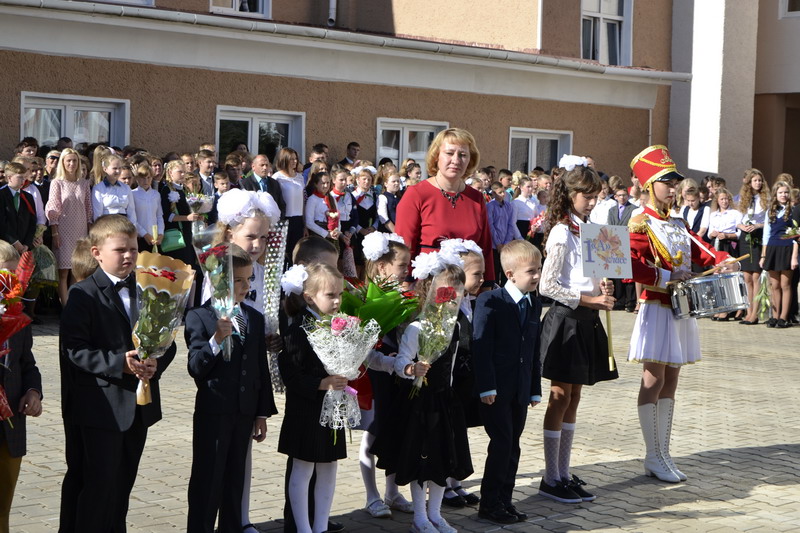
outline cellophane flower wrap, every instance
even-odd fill
[[[281,278],[284,272],[285,258],[288,230],[288,222],[284,220],[274,224],[267,235],[267,249],[265,257],[264,270],[263,303],[264,307],[263,312],[265,320],[265,327],[267,335],[279,334],[279,316],[281,296]],[[272,386],[275,393],[282,393],[286,390],[281,378],[278,363],[278,353],[268,350],[267,355]]]
[[[380,327],[375,320],[364,322],[358,318],[340,313],[304,325],[310,344],[329,375],[341,375],[352,381],[358,377],[360,366],[379,339]],[[335,430],[355,427],[360,423],[361,417],[360,410],[356,399],[357,391],[348,388],[344,391],[327,390],[324,398],[319,421],[321,425]]]
[[[36,266],[30,281],[31,287],[57,287],[58,281],[57,262],[54,254],[49,247],[43,244],[32,249],[33,258]],[[47,229],[45,225],[37,225],[35,234],[35,238],[41,238]]]
[[[0,361],[5,362],[5,358],[9,351],[7,344],[8,340],[14,335],[30,324],[31,320],[23,311],[24,307],[22,297],[27,289],[35,267],[32,254],[29,250],[23,254],[14,273],[5,269],[0,270]],[[0,421],[6,421],[13,429],[13,411],[8,401],[6,391],[0,382]]]
[[[206,215],[212,210],[214,203],[214,196],[209,195],[205,195],[201,193],[187,192],[186,195],[186,201],[192,213],[196,213]],[[203,232],[206,227],[205,219],[208,217],[204,216],[203,220],[193,221],[192,224],[192,231],[193,239],[195,234]]]
[[[167,256],[148,252],[143,252],[138,255],[136,270],[138,320],[133,328],[132,338],[140,359],[157,358],[163,355],[175,339],[187,304],[194,277],[193,269],[181,261]],[[145,405],[151,402],[148,380],[141,380],[137,389],[137,404]]]
[[[229,243],[213,244],[219,234],[215,225],[193,234],[192,239],[199,265],[204,275],[208,276],[211,288],[211,304],[219,318],[231,318],[236,306],[233,294],[233,269]],[[225,339],[221,346],[224,361],[230,361],[231,355],[231,340]]]
[[[381,338],[404,322],[408,322],[418,309],[418,300],[413,292],[403,292],[400,283],[394,280],[377,279],[365,284],[356,280],[348,280],[346,290],[342,293],[341,311],[346,314],[359,317],[362,321],[374,320],[379,324]]]
[[[419,345],[417,360],[424,363],[433,364],[447,349],[451,343],[460,305],[464,292],[463,284],[452,285],[443,281],[442,274],[437,274],[434,278],[417,321],[419,322]],[[417,377],[413,382],[412,395],[417,394],[425,383],[425,377]]]

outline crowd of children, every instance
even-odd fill
[[[199,274],[194,304],[184,318],[189,373],[196,385],[187,532],[254,533],[248,507],[254,443],[265,439],[268,418],[277,413],[266,352],[279,352],[278,365],[286,393],[278,451],[287,456],[284,515],[285,531],[322,533],[343,528],[330,520],[339,460],[347,459],[344,430],[323,428],[319,419],[326,393],[348,389],[348,377],[329,374],[308,339],[309,323],[339,312],[346,278],[389,283],[399,291],[412,291],[420,303],[441,289],[451,290],[460,303],[450,341],[433,362],[421,358],[422,316],[387,331],[367,359],[372,395],[362,407],[360,461],[367,514],[380,519],[398,512],[412,514],[411,532],[456,532],[443,516],[442,506],[478,505],[478,517],[503,526],[528,519],[513,499],[528,408],[542,403],[542,377],[551,381],[543,425],[544,472],[538,494],[563,503],[592,502],[596,497],[570,468],[582,388],[618,377],[598,312],[620,306],[639,312],[628,359],[644,363],[638,413],[647,449],[645,472],[672,483],[686,478],[669,456],[669,437],[679,366],[699,359],[696,322],[676,320],[662,305],[668,280],[689,279],[691,269],[679,251],[706,267],[749,253],[743,264],[752,304],[740,323],[759,323],[754,298],[761,268],[769,273],[773,309],[767,327],[789,327],[799,247],[787,234],[800,218],[788,174],[769,188],[759,170],[747,170],[739,196],[733,197],[720,178],[708,179],[711,208],[702,202],[702,187],[672,171],[656,174],[648,167],[651,153],[668,154],[665,147],[651,147],[632,162],[635,188],[628,189],[617,175],[603,180],[586,158],[567,156],[546,175],[541,168],[527,174],[484,166],[465,180],[485,199],[497,286],[485,288],[486,251],[473,241],[449,236],[415,256],[394,229],[404,192],[420,179],[420,164],[359,161],[356,142],[348,146],[348,157],[329,167],[326,146],[316,145],[305,174],[296,151],[284,147],[276,156],[273,174],[267,156],[233,153],[215,174],[215,146],[203,146],[196,155],[172,153],[163,159],[135,150],[123,155],[98,145],[91,162],[70,147],[58,152],[45,186],[31,178],[38,163],[29,153],[34,140],[23,140],[16,159],[5,165],[0,205],[0,268],[13,268],[20,255],[46,242],[57,252],[58,294],[62,303],[60,353],[67,470],[62,488],[61,531],[122,531],[148,428],[161,418],[158,380],[177,354],[174,343],[162,358],[140,360],[131,340],[137,296],[131,275],[139,252],[157,249],[200,270],[191,243],[194,224],[215,231],[214,243],[230,243],[236,308],[233,318],[219,318],[208,301],[209,287]],[[615,284],[581,275],[580,225],[594,222],[630,227],[634,277]],[[42,384],[32,353],[32,333],[28,327],[13,337],[0,376],[17,376],[5,389],[17,421],[41,413]],[[270,228],[280,220],[288,221],[287,260],[279,335],[265,335],[264,262]],[[0,431],[0,533],[7,517],[25,443],[23,425]],[[460,486],[474,471],[467,428],[482,426],[490,439],[478,497]],[[213,209],[206,217],[194,211],[187,200],[200,193],[213,197]],[[149,378],[154,401],[146,406],[135,404],[137,382]],[[386,472],[383,496],[376,480],[377,468]],[[440,190],[454,207],[461,193]],[[633,283],[647,286],[638,305]],[[223,343],[231,343],[230,361],[220,356]],[[47,237],[36,236],[36,226],[48,223]],[[652,245],[653,240],[675,244],[674,250]],[[542,296],[552,303],[543,318]],[[400,491],[408,484],[410,501]]]

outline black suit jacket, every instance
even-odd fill
[[[36,226],[36,210],[33,196],[25,191],[20,191],[21,196],[18,211],[14,206],[12,190],[7,186],[0,189],[0,239],[12,244],[18,241],[29,248],[32,247]]]
[[[29,390],[34,389],[42,393],[42,379],[32,352],[32,332],[30,324],[9,339],[8,344],[10,351],[5,361],[7,369],[0,365],[0,383],[4,387],[10,407],[14,414],[11,420],[13,427],[6,421],[0,422],[0,433],[4,434],[11,457],[20,457],[26,455],[26,416],[17,412],[21,397]]]
[[[504,288],[499,288],[480,295],[477,300],[473,320],[473,338],[471,348],[473,359],[476,389],[477,394],[497,390],[497,395],[509,395],[515,398],[519,404],[529,404],[531,396],[541,395],[541,366],[539,360],[541,302],[531,294],[532,305],[529,309],[525,324],[520,324],[518,305]]]
[[[114,285],[102,269],[98,268],[93,275],[71,287],[68,302],[61,315],[60,334],[60,356],[62,387],[62,414],[67,423],[115,431],[125,431],[131,427],[136,411],[136,389],[139,381],[135,376],[123,373],[125,353],[134,349],[132,338],[132,325]],[[176,348],[174,342],[164,355],[158,359],[157,373],[150,381],[152,403],[140,407],[142,421],[147,428],[161,419],[159,377],[175,357]]]
[[[612,225],[620,225],[627,226],[633,212],[638,207],[628,202],[623,209],[622,216],[620,217],[618,204],[610,208],[609,207],[609,212],[607,224]]]
[[[263,315],[246,305],[242,306],[246,314],[247,327],[243,344],[237,335],[232,335],[232,353],[230,361],[225,362],[221,351],[217,354],[212,353],[209,342],[216,330],[218,317],[208,301],[203,306],[190,310],[186,316],[185,338],[188,349],[188,370],[198,388],[194,411],[212,414],[240,414],[253,417],[277,414],[267,362],[267,350]]]
[[[280,185],[275,178],[267,176],[267,191],[273,198],[277,204],[281,213],[281,217],[284,219],[286,207],[282,194]],[[240,185],[243,190],[254,191],[261,191],[260,180],[261,178],[250,172],[247,177],[240,179]]]

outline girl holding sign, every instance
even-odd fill
[[[675,197],[677,183],[683,179],[665,146],[655,145],[644,150],[632,160],[631,167],[642,188],[650,192],[649,200],[643,212],[633,217],[629,223],[633,279],[645,287],[640,301],[642,302],[632,336],[628,360],[643,363],[643,373],[638,399],[638,414],[646,446],[645,474],[674,484],[687,478],[674,464],[669,453],[675,393],[681,366],[700,360],[700,346],[696,318],[678,319],[673,316],[667,282],[682,281],[692,277],[691,266],[692,261],[707,268],[729,259],[729,253],[710,248],[695,234],[689,230],[686,221],[667,215]],[[738,270],[738,263],[727,263],[722,271]]]
[[[613,283],[582,275],[582,251],[580,241],[580,225],[588,223],[588,217],[595,205],[602,181],[593,169],[588,168],[586,158],[564,155],[559,164],[564,174],[555,182],[546,225],[551,228],[545,239],[546,258],[541,277],[540,293],[555,300],[543,321],[541,344],[541,356],[544,362],[542,376],[551,380],[550,396],[544,420],[545,475],[540,484],[539,495],[565,503],[592,501],[596,498],[583,488],[584,482],[569,472],[570,458],[582,386],[618,378],[616,367],[609,364],[607,337],[599,317],[599,310],[611,310],[614,304]]]

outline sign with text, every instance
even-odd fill
[[[588,224],[580,224],[580,237],[582,252],[583,275],[592,278],[614,278],[623,279],[632,277],[631,262],[630,238],[627,226]]]

